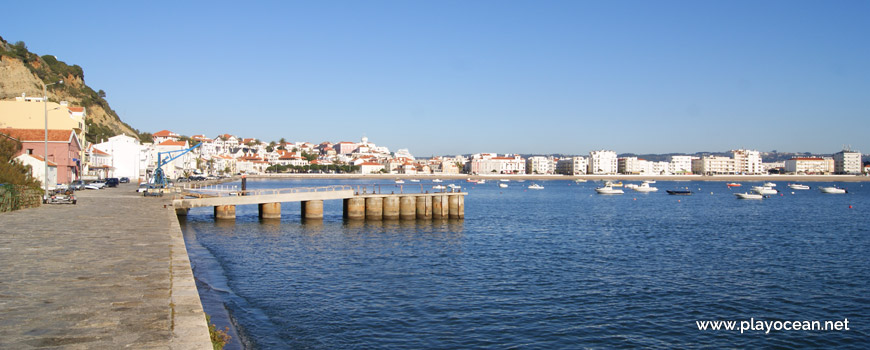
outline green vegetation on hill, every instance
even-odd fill
[[[52,93],[78,102],[77,104],[90,110],[99,107],[111,118],[108,124],[94,121],[89,118],[86,139],[91,142],[96,142],[122,133],[125,128],[134,131],[140,139],[144,142],[142,133],[121,120],[117,113],[111,108],[105,98],[106,94],[103,90],[95,91],[84,83],[84,73],[82,67],[68,64],[51,55],[38,56],[28,50],[26,45],[22,40],[10,45],[0,36],[0,55],[18,59],[45,84],[56,82],[63,79],[65,84],[57,84],[46,87]]]

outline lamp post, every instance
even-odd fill
[[[45,122],[45,137],[44,160],[45,170],[44,184],[45,188],[44,199],[47,199],[49,194],[48,191],[48,176],[49,172],[48,159],[48,129],[47,106],[47,86],[52,85],[58,84],[62,84],[64,80],[60,80],[54,83],[44,84],[43,89],[44,114]]]

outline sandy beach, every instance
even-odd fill
[[[801,183],[806,182],[870,182],[870,176],[842,175],[716,175],[712,176],[692,175],[658,175],[654,176],[640,175],[581,175],[577,176],[559,175],[533,175],[529,174],[515,175],[479,175],[457,174],[419,174],[415,175],[397,174],[264,174],[262,175],[247,175],[251,179],[371,179],[376,180],[415,179],[437,179],[460,180],[470,179],[475,180],[483,179],[490,180],[508,179],[513,180],[567,180],[584,179],[589,181],[604,180],[637,181],[649,180],[664,181],[712,181],[735,182],[750,182],[773,181]]]

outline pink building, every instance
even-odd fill
[[[73,130],[56,130],[50,129],[48,132],[48,154],[47,158],[49,162],[57,164],[57,183],[62,184],[67,184],[79,178],[79,164],[81,160],[78,158],[82,148],[80,141]],[[22,154],[34,155],[44,157],[45,149],[45,129],[22,129],[6,128],[0,129],[0,133],[6,134],[22,143],[22,150],[15,156]]]

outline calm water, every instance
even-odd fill
[[[525,190],[531,182],[512,182],[503,190],[493,182],[467,188],[465,221],[407,222],[342,222],[341,201],[325,201],[323,223],[301,223],[298,203],[284,203],[281,222],[259,223],[256,206],[238,206],[236,222],[214,222],[210,208],[194,209],[182,225],[203,300],[217,323],[233,321],[241,334],[234,337],[250,348],[347,349],[490,349],[758,347],[867,348],[870,343],[870,231],[867,220],[870,209],[870,184],[847,184],[849,195],[820,194],[814,182],[810,191],[789,190],[784,182],[777,183],[782,195],[760,201],[738,200],[723,182],[658,182],[659,193],[642,194],[626,189],[626,195],[608,196],[594,194],[595,183],[575,184],[569,181],[542,181],[545,190]],[[695,320],[750,320],[849,321],[850,331],[726,331],[698,330]],[[372,181],[286,180],[248,182],[249,188],[275,188],[337,184],[368,184]],[[696,192],[693,196],[668,196],[663,190],[687,187]],[[385,191],[397,188],[383,181]],[[743,183],[742,192],[755,183]]]

